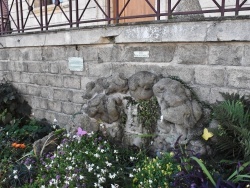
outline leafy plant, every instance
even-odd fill
[[[168,187],[172,184],[174,179],[174,175],[180,171],[181,169],[180,165],[175,161],[171,153],[164,153],[159,157],[153,158],[149,158],[147,157],[140,165],[140,162],[134,170],[136,173],[134,174],[133,185],[135,187],[147,188],[156,187]]]
[[[21,119],[22,122],[25,122],[29,117],[31,113],[31,108],[28,104],[18,92],[16,88],[13,87],[13,85],[7,82],[3,82],[5,83],[0,83],[0,125],[4,126],[9,123],[12,119]]]
[[[65,137],[60,145],[58,145],[57,150],[53,153],[49,153],[38,160],[38,174],[36,179],[33,183],[29,184],[29,187],[41,187],[49,185],[51,187],[98,187],[98,188],[111,186],[111,184],[116,184],[122,187],[131,187],[132,178],[131,177],[134,163],[138,161],[138,157],[137,153],[133,153],[124,148],[120,149],[114,149],[106,139],[99,134],[89,133],[85,131],[81,131],[81,134],[74,135],[73,137]],[[25,187],[28,187],[27,183]]]
[[[238,160],[243,160],[247,161],[250,160],[250,118],[249,101],[245,97],[241,97],[235,94],[222,94],[227,100],[220,102],[214,107],[214,111],[213,116],[218,121],[219,125],[218,129],[213,130],[213,132],[217,137],[216,145],[215,149],[217,154],[219,154],[222,159]]]

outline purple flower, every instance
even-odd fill
[[[87,134],[87,132],[81,129],[83,128],[79,127],[77,132],[77,136],[82,136]]]

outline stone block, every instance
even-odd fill
[[[129,26],[124,29],[115,39],[116,43],[125,43],[144,42],[160,42],[162,39],[163,34],[163,30],[162,25],[158,25],[154,24],[153,25],[149,25],[147,26],[143,25],[139,25]]]
[[[81,80],[81,89],[85,91],[86,89],[87,82],[88,83],[92,81],[94,81],[98,78],[96,77],[82,77]]]
[[[45,86],[48,84],[47,81],[47,75],[41,74],[33,74],[33,80],[32,78],[33,83],[38,85]]]
[[[58,101],[48,100],[48,110],[59,112],[61,112],[61,107],[62,105],[60,101]]]
[[[228,86],[231,86],[236,88],[249,89],[250,87],[250,68],[248,67],[228,67],[226,68],[227,74],[227,82]]]
[[[73,92],[72,90],[62,89],[54,89],[53,99],[55,100],[62,101],[66,101],[71,102],[73,99]]]
[[[45,119],[47,119],[50,123],[54,123],[53,122],[55,118],[58,120],[59,123],[59,118],[56,117],[56,115],[57,113],[53,111],[46,110],[44,114]]]
[[[37,119],[41,119],[45,118],[45,114],[46,110],[40,109],[34,109],[33,107],[32,112],[33,114],[34,112],[34,117]]]
[[[59,126],[62,128],[66,128],[66,126],[71,118],[72,116],[71,115],[67,115],[62,113],[55,113],[55,117],[58,121]]]
[[[207,25],[209,24],[205,22],[176,22],[172,23],[164,24],[160,32],[161,38],[161,42],[188,42],[193,41],[191,42],[200,41],[204,41],[206,37]]]
[[[8,62],[6,61],[0,61],[0,71],[7,71],[8,69]],[[0,55],[1,57],[1,53]]]
[[[16,71],[15,62],[13,61],[9,61],[7,65],[7,69],[10,71]]]
[[[27,95],[27,88],[26,84],[18,83],[12,83],[14,87],[18,90],[18,92],[25,95],[26,93]]]
[[[41,97],[49,99],[53,99],[53,88],[49,86],[50,87],[44,86],[46,87],[40,86],[41,90]]]
[[[244,55],[242,59],[241,65],[246,66],[250,66],[250,45],[245,45],[244,48]]]
[[[66,46],[65,52],[66,50],[66,56],[69,57],[79,57],[79,48],[76,44],[76,46]]]
[[[40,86],[32,85],[27,85],[27,94],[35,96],[40,96],[41,92],[41,90]]]
[[[21,72],[20,78],[21,82],[28,83],[34,83],[33,76],[33,74],[30,74],[26,72]]]
[[[82,57],[84,61],[85,62],[94,61],[98,61],[98,51],[99,47],[94,47],[96,46],[90,47],[92,46],[88,47],[90,46],[78,46],[79,53],[79,57]]]
[[[216,103],[218,101],[223,101],[224,99],[221,94],[222,93],[238,93],[238,90],[236,89],[227,88],[223,87],[214,87],[216,88],[211,88],[211,91],[209,100],[211,104]]]
[[[48,100],[40,97],[33,97],[32,102],[32,106],[34,106],[34,108],[38,108],[47,110],[48,108]]]
[[[205,87],[197,85],[191,85],[192,88],[195,93],[199,99],[201,101],[210,102],[210,94],[211,90],[210,92],[211,88],[209,87]]]
[[[244,46],[240,45],[235,45],[237,44],[232,45],[228,45],[224,44],[225,45],[211,45],[209,48],[209,55],[208,53],[209,64],[214,65],[230,65],[237,66],[241,65],[243,55],[244,51]]]
[[[26,72],[28,71],[28,67],[27,63],[25,63],[21,61],[16,61],[15,63],[14,61],[15,71]]]
[[[63,85],[63,77],[59,75],[56,75],[50,74],[45,76],[47,76],[47,84],[48,86],[57,87],[62,87]]]
[[[72,102],[80,104],[83,104],[84,102],[84,100],[82,96],[83,96],[84,92],[85,91],[74,90],[73,93],[73,101]]]
[[[21,72],[12,72],[12,81],[15,82],[22,82],[21,79]]]
[[[115,62],[113,63],[112,64],[112,74],[115,73],[124,73],[125,77],[127,78],[133,75],[133,73],[134,75],[136,71],[135,70],[136,63],[125,63],[119,62]]]
[[[149,66],[152,67],[152,70],[155,70],[156,73],[161,74],[165,77],[170,76],[176,76],[180,78],[182,80],[187,83],[192,83],[194,80],[194,68],[193,66],[177,65],[158,63],[160,64]]]
[[[183,64],[191,65],[192,64],[205,64],[207,63],[208,49],[207,45],[199,44],[185,44],[187,45],[180,44],[182,45],[178,45],[175,55],[175,57],[178,63]]]
[[[50,64],[48,62],[44,61],[40,64],[40,72],[43,73],[48,73],[50,70]]]
[[[57,46],[59,47],[46,47],[42,48],[42,60],[45,61],[52,61],[65,60],[66,58],[66,49],[65,47],[61,47]]]
[[[41,68],[41,63],[39,62],[29,62],[27,63],[28,67],[28,72],[33,73],[39,73]]]
[[[81,80],[80,76],[64,76],[63,79],[63,85],[65,88],[80,89],[81,87]]]
[[[63,113],[67,114],[72,115],[80,111],[81,110],[77,111],[76,112],[77,108],[76,110],[76,105],[74,103],[64,102],[62,104],[62,113]]]
[[[223,67],[205,66],[196,66],[195,71],[195,83],[203,85],[209,85],[220,86],[224,86],[225,78],[225,68]]]
[[[71,75],[72,73],[73,72],[69,70],[68,64],[68,60],[66,61],[60,61],[60,73],[64,75]]]
[[[171,44],[165,45],[167,44],[155,45],[150,44],[146,45],[141,44],[139,45],[130,45],[120,46],[116,45],[111,48],[105,49],[104,47],[103,50],[99,49],[98,54],[100,59],[105,62],[111,62],[109,61],[118,62],[169,62],[173,60],[176,45]],[[135,57],[134,54],[135,51],[142,51],[147,52],[149,53],[149,57]]]
[[[112,75],[112,65],[109,63],[100,63],[102,64],[96,63],[89,63],[88,66],[89,72],[89,76],[92,77],[107,77],[111,75]]]
[[[54,74],[58,74],[60,70],[60,64],[56,62],[54,63],[50,63],[50,73]]]
[[[14,49],[8,50],[9,56],[10,61],[18,61],[22,60],[22,54],[20,50],[21,49],[16,48],[12,48]]]
[[[41,61],[42,59],[42,51],[40,47],[31,48],[25,47],[27,48],[22,48],[20,49],[22,56],[22,60],[27,61],[27,60],[30,61]]]
[[[0,60],[8,60],[9,58],[9,51],[11,50],[7,49],[0,49]]]

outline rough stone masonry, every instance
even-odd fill
[[[90,27],[86,27],[81,29],[50,31],[43,33],[39,32],[0,36],[0,79],[6,79],[14,84],[26,98],[33,109],[36,118],[45,118],[52,122],[55,117],[61,126],[65,126],[71,121],[74,114],[82,113],[82,106],[88,101],[81,96],[86,92],[86,84],[101,77],[108,77],[118,73],[123,73],[127,79],[138,71],[146,71],[166,77],[170,75],[179,77],[195,90],[201,100],[213,103],[222,99],[219,92],[237,92],[241,94],[250,94],[250,37],[249,33],[250,27],[250,17],[237,17],[239,18],[200,19],[196,21],[167,20],[159,22]],[[78,57],[83,59],[83,71],[73,71],[69,69],[68,61],[70,57]],[[135,51],[145,52],[149,55],[145,57],[135,56]],[[75,119],[75,124],[80,123]]]

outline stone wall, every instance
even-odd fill
[[[66,125],[74,113],[79,113],[85,101],[82,97],[87,83],[101,77],[107,77],[119,72],[124,73],[128,77],[139,71],[149,71],[158,75],[169,76],[178,76],[194,88],[201,100],[211,103],[221,99],[219,92],[237,92],[241,94],[250,94],[250,18],[228,19],[176,22],[175,20],[142,24],[132,24],[104,27],[90,27],[74,30],[63,30],[41,33],[33,33],[5,36],[0,36],[0,80],[4,78],[12,82],[25,96],[32,108],[35,116],[39,118],[46,118],[52,122],[55,117],[61,125]],[[83,57],[84,71],[70,71],[68,65],[68,57]],[[134,57],[134,51],[149,51],[149,57]]]

